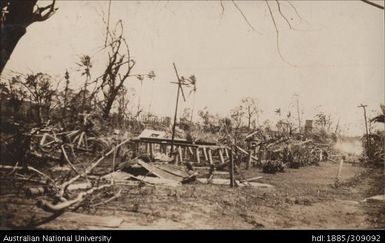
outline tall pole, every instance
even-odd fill
[[[366,140],[366,155],[369,156],[369,134],[367,120],[366,109],[367,105],[360,104],[358,107],[359,108],[363,108],[364,114],[365,124]]]
[[[301,123],[300,114],[299,103],[299,99],[298,94],[293,95],[296,96],[297,99],[296,100],[297,111],[298,119],[298,126],[299,132],[301,135]]]
[[[178,85],[177,94],[175,110],[174,116],[174,120],[172,130],[171,150],[170,157],[173,155],[174,149],[175,130],[176,126],[177,116],[178,105],[179,101],[179,97],[181,86],[180,78],[179,77],[176,67],[175,63],[173,63],[174,69],[175,70],[178,81]]]

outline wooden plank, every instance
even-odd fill
[[[147,137],[143,137],[139,138],[135,138],[131,140],[135,140],[144,142],[149,143],[167,144],[171,144],[172,139],[166,138],[158,138],[150,137],[152,138]],[[194,144],[190,141],[188,141],[184,139],[174,139],[174,144],[181,144],[187,146],[201,146],[199,145],[206,146],[219,146],[215,143],[210,142],[206,142],[196,141]]]
[[[240,187],[249,186],[263,188],[270,188],[268,189],[274,188],[274,186],[269,184],[260,183],[252,182],[241,182],[237,180],[234,180],[234,182],[232,182]],[[211,184],[218,185],[231,185],[228,179],[214,178],[210,181]],[[206,178],[197,178],[197,182],[198,181],[205,184],[209,183],[209,180]]]
[[[249,155],[249,153],[245,150],[238,146],[235,147],[241,152],[247,155]],[[254,157],[256,156],[251,156],[252,159],[256,161],[258,161],[258,158]]]
[[[252,182],[244,182],[237,185],[242,186],[249,186],[263,188],[274,188],[274,186],[269,184],[262,183]]]
[[[131,175],[130,174],[131,178],[148,183],[148,184],[157,185],[162,185],[174,187],[179,186],[182,184],[178,181],[162,178],[147,176],[140,176],[142,175],[136,176]]]
[[[159,177],[160,178],[168,179],[176,181],[182,181],[183,178],[179,176],[174,175],[164,170],[158,168],[143,161],[139,160],[138,159],[137,163],[153,174]]]
[[[189,176],[189,174],[183,170],[172,168],[176,166],[166,164],[158,165],[159,164],[154,164],[154,166],[158,168],[176,176],[182,177],[183,178]]]
[[[209,183],[209,182],[216,185],[230,185],[230,183],[228,179],[217,178],[213,178],[213,179],[209,181],[207,178],[197,178],[197,182],[198,181],[205,184]]]
[[[104,175],[102,178],[109,180],[113,180],[117,182],[124,181],[130,178],[132,176],[129,173],[117,171],[115,172],[114,172]]]
[[[243,180],[240,181],[242,182],[251,182],[264,178],[261,176],[256,176],[258,177],[254,177]]]

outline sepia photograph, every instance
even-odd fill
[[[101,233],[113,230],[295,230],[385,229],[385,133],[384,0],[212,0],[208,1],[176,0],[141,1],[131,0],[1,0],[0,153],[0,230],[94,230],[91,235],[14,235],[2,233],[1,242],[110,242],[111,237]],[[313,238],[313,242],[347,242],[355,239],[341,238]],[[380,235],[369,235],[362,242],[380,242]]]

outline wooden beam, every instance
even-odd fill
[[[238,150],[246,155],[249,155],[249,153],[245,150],[238,146],[235,147],[238,149]],[[256,156],[251,156],[252,159],[256,161],[258,161],[258,158],[254,157]]]

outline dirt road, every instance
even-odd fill
[[[339,186],[335,187],[335,177],[339,166],[332,162],[327,162],[317,166],[311,166],[298,169],[287,169],[286,172],[272,175],[262,173],[257,168],[241,172],[245,177],[258,176],[264,176],[259,182],[266,183],[273,185],[274,189],[248,187],[232,188],[228,186],[195,184],[176,187],[147,186],[139,187],[128,187],[124,189],[122,197],[115,201],[96,208],[79,208],[76,213],[83,214],[106,216],[111,216],[124,220],[113,229],[224,229],[281,228],[385,228],[385,203],[362,203],[363,198],[384,193],[385,178],[383,168],[367,168],[345,164],[342,171],[342,175]],[[21,213],[33,207],[33,202],[28,206],[17,204],[17,200],[4,206],[7,200],[2,196],[1,203],[2,215],[6,215],[3,225],[10,227],[26,227],[31,220],[32,212],[28,215]],[[37,227],[39,228],[60,229],[103,229],[104,227],[68,220],[68,217],[61,217]],[[33,209],[36,215],[43,215],[37,209]]]

